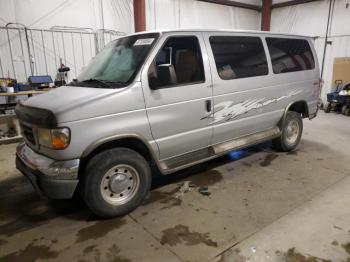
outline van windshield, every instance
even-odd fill
[[[92,87],[99,88],[112,88],[125,86],[131,82],[136,75],[154,44],[159,36],[159,33],[151,33],[147,34],[143,34],[124,37],[114,41],[109,44],[91,60],[91,62],[86,66],[78,77],[72,82],[69,85]]]

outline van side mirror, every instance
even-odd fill
[[[155,78],[151,78],[150,81],[150,88],[153,90],[160,89],[158,88],[173,85],[177,83],[177,80],[174,66],[171,64],[161,64],[156,66],[157,73],[157,77]]]

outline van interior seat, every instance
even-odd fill
[[[193,81],[195,77],[198,70],[198,63],[197,59],[195,55],[192,51],[188,50],[184,51],[181,51],[178,56],[176,63],[176,69],[175,67],[177,78],[178,83],[185,83]]]

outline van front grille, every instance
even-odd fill
[[[33,145],[37,144],[35,142],[35,140],[33,130],[33,128],[32,127],[22,123],[21,126],[23,131],[23,135],[25,139]]]

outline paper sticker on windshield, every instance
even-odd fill
[[[143,45],[151,45],[154,40],[154,38],[147,38],[143,39],[138,39],[134,44],[134,46]]]

